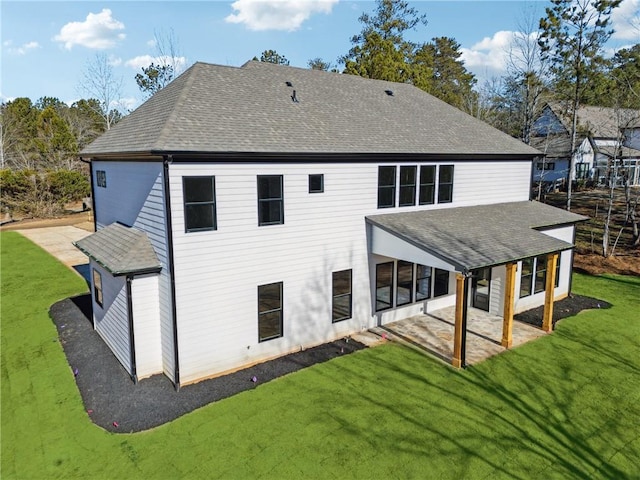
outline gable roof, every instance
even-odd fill
[[[540,232],[538,229],[563,225],[587,220],[587,217],[533,201],[520,202],[408,212],[374,215],[366,217],[367,222],[453,265],[457,270],[465,272],[484,267],[498,265],[540,255],[570,249],[573,245]]]
[[[540,155],[538,151],[411,85],[363,78],[357,76],[290,67],[252,61],[241,67],[234,67],[197,63],[82,151],[83,157],[111,154],[212,153],[240,152],[253,153],[395,153],[524,156]]]
[[[118,223],[114,223],[74,243],[75,246],[115,276],[157,272],[161,271],[161,265],[146,233],[131,227],[127,227]]]

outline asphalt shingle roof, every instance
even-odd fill
[[[399,153],[438,154],[540,155],[538,151],[411,85],[363,78],[357,76],[290,67],[252,61],[241,67],[234,67],[197,63],[82,151],[81,156],[88,157],[110,154],[187,153],[220,153],[231,152],[262,153]],[[294,90],[297,101],[291,100]]]
[[[450,263],[463,272],[569,249],[574,245],[539,232],[537,229],[578,222],[588,219],[583,216],[533,201],[499,204],[374,215],[366,218],[368,222]]]
[[[131,227],[127,227],[121,224],[114,223],[74,243],[75,246],[115,276],[138,273],[160,271],[161,265],[149,240],[146,233]]]

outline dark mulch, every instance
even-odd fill
[[[351,339],[343,339],[291,354],[238,371],[234,373],[183,387],[177,392],[167,376],[157,375],[145,379],[135,384],[91,325],[91,300],[88,294],[55,303],[50,310],[50,315],[56,325],[60,339],[83,400],[86,410],[93,422],[109,431],[123,433],[145,430],[171,421],[178,417],[208,404],[254,388],[273,379],[315,364],[365,348],[363,344]]]
[[[571,294],[564,299],[554,302],[553,321],[554,327],[556,322],[562,319],[575,315],[580,312],[588,309],[609,308],[612,306],[608,302],[585,296]],[[544,308],[544,305],[530,310],[514,315],[514,319],[541,328]]]

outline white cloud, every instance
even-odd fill
[[[103,9],[99,14],[89,13],[84,22],[70,22],[63,26],[59,34],[54,37],[55,41],[62,43],[67,50],[71,50],[74,45],[78,45],[93,49],[107,49],[115,46],[117,42],[124,39],[127,36],[122,32],[125,28],[124,24],[112,17],[112,13],[110,9]]]
[[[154,38],[155,39],[151,39],[146,42],[147,46],[152,47],[152,48],[156,47],[157,43],[156,39]]]
[[[126,110],[127,111],[131,111],[137,107],[140,103],[140,100],[132,97],[125,97],[127,98],[122,98],[115,102],[114,103],[113,107],[120,107]]]
[[[115,67],[119,66],[122,64],[122,60],[121,58],[114,55],[109,55],[108,60],[107,60],[109,65]]]
[[[152,62],[156,65],[168,65],[174,62],[176,71],[182,71],[186,64],[186,58],[181,56],[173,59],[169,56],[153,56],[148,54],[134,57],[124,62],[124,65],[132,68],[135,70],[139,70],[150,65]]]
[[[623,0],[619,7],[613,10],[611,18],[614,31],[613,38],[621,40],[628,40],[640,42],[640,0]]]
[[[512,45],[515,33],[511,31],[498,31],[491,37],[486,37],[469,48],[461,48],[461,57],[468,69],[475,72],[484,70],[499,75],[505,72],[510,46]]]
[[[8,53],[12,55],[24,55],[31,51],[41,47],[40,46],[39,43],[35,41],[28,42],[18,47],[12,47],[12,40],[7,40],[3,44],[7,49]]]
[[[237,0],[230,5],[237,13],[231,14],[225,18],[225,22],[245,24],[251,30],[261,31],[266,30],[277,30],[294,31],[299,29],[303,22],[307,20],[315,13],[322,13],[327,14],[331,12],[333,6],[339,0]]]

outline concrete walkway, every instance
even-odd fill
[[[58,226],[52,227],[21,229],[15,230],[45,250],[64,264],[71,268],[88,281],[89,279],[88,257],[75,247],[72,243],[92,234],[88,231],[74,226]]]
[[[453,356],[453,348],[455,307],[451,306],[428,314],[415,316],[378,327],[374,331],[378,334],[407,343],[421,350],[432,354],[450,364]],[[466,355],[466,364],[473,365],[506,350],[501,344],[503,318],[469,307],[467,320]],[[513,348],[539,337],[546,335],[542,330],[530,325],[514,320],[513,325]]]

